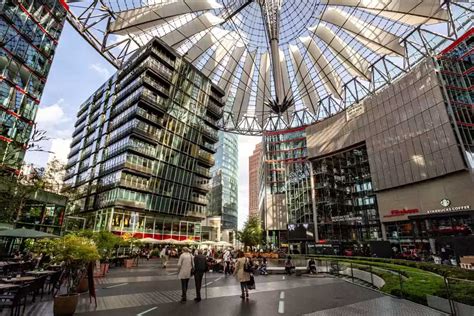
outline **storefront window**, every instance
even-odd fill
[[[145,232],[148,233],[153,233],[154,225],[154,218],[152,217],[146,217],[145,226]]]
[[[187,236],[187,222],[180,222],[180,236]]]
[[[121,212],[114,211],[113,215],[112,224],[112,231],[121,231],[122,229],[123,218],[124,214]]]

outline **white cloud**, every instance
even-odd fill
[[[242,136],[240,135],[238,140],[239,152],[239,204],[238,214],[239,224],[239,228],[241,228],[248,216],[249,208],[248,206],[249,202],[249,170],[248,157],[252,154],[255,147],[262,140],[261,137],[251,136]]]
[[[62,163],[67,163],[67,154],[68,156],[70,149],[70,145],[72,140],[71,138],[68,138],[64,139],[53,139],[51,142],[50,155],[49,153],[48,161],[55,159],[59,160]]]
[[[110,71],[100,63],[96,63],[89,65],[89,69],[94,71],[98,74],[105,79],[108,79],[111,75]]]
[[[57,123],[65,120],[65,113],[61,105],[64,103],[64,99],[60,99],[54,104],[50,106],[43,107],[39,107],[36,119],[36,122],[41,125],[44,124],[57,124]]]
[[[65,104],[63,99],[59,99],[57,102],[49,106],[41,106],[39,107],[36,119],[37,125],[38,130],[46,131],[46,136],[51,139],[56,138],[70,138],[73,131],[73,125],[71,124],[72,118],[68,115],[66,113],[64,109],[68,106]]]

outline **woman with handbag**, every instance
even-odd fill
[[[245,257],[243,251],[239,251],[237,257],[238,258],[235,264],[234,276],[236,276],[237,280],[240,282],[242,294],[241,294],[240,298],[244,299],[249,297],[248,290],[248,283],[251,279],[251,275],[250,274],[252,267],[251,263],[249,259]]]
[[[193,261],[193,257],[187,247],[185,247],[181,250],[183,251],[178,260],[178,277],[181,281],[182,293],[182,302],[186,301],[186,295],[188,287],[189,280],[193,273],[194,266]]]

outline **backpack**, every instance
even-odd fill
[[[253,272],[253,267],[252,262],[248,259],[246,259],[246,262],[244,264],[244,272],[250,273]]]

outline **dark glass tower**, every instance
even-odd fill
[[[339,242],[361,242],[371,240],[377,240],[381,238],[381,230],[377,207],[376,197],[373,188],[366,146],[361,145],[354,148],[338,153],[317,159],[313,161],[316,202],[316,206],[318,217],[318,231],[320,239]]]
[[[67,6],[64,1],[52,0],[37,0],[33,1],[15,0],[0,1],[0,165],[5,166],[18,172],[25,153],[25,147],[30,137],[41,97],[65,19]]]
[[[67,184],[76,188],[82,196],[75,201],[76,207],[88,220],[88,226],[96,230],[110,230],[121,234],[128,233],[140,237],[185,239],[190,238],[199,239],[201,230],[200,221],[206,216],[208,201],[206,196],[211,175],[210,169],[214,164],[214,145],[218,140],[216,121],[221,119],[224,93],[192,66],[159,40],[155,39],[137,53],[110,79],[80,107],[68,162],[66,180]]]

